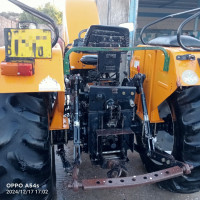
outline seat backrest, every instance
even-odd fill
[[[112,26],[92,25],[88,30],[83,41],[83,46],[92,47],[128,47],[129,45],[129,30],[126,28],[116,26]],[[118,73],[119,71],[120,64],[121,60],[121,52],[99,52],[98,55],[98,71],[101,73]]]
[[[129,30],[126,28],[115,26],[117,27],[111,26],[93,25],[88,30],[86,34],[83,42],[83,46],[94,47],[128,47],[129,45]]]

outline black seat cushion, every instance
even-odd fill
[[[148,43],[149,45],[160,46],[174,47],[178,47],[181,45],[179,45],[177,40],[177,36],[161,36],[163,37],[158,37],[149,41]],[[189,47],[200,47],[200,40],[199,40],[195,38],[190,36],[182,35],[181,38],[182,43],[186,46]]]
[[[98,59],[98,55],[86,55],[82,57],[80,61],[84,64],[89,65],[97,65]]]

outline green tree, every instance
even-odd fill
[[[37,8],[37,10],[46,14],[52,18],[58,25],[62,24],[62,12],[60,11],[54,6],[49,3],[47,3],[43,6],[45,7],[41,7]],[[39,19],[40,18],[35,17],[32,15],[26,12],[24,12],[20,14],[20,21],[30,21],[38,23],[38,24],[45,23],[44,21]]]

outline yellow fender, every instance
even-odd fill
[[[49,122],[49,130],[57,130],[68,129],[69,127],[68,123],[68,119],[64,117],[65,92],[64,76],[63,69],[63,61],[62,52],[60,46],[56,45],[52,51],[52,59],[35,59],[35,74],[32,76],[10,76],[0,75],[0,93],[27,93],[31,92],[35,93],[40,92],[58,92],[58,96],[52,112],[49,117],[50,121]],[[1,46],[0,51],[0,62],[5,61],[5,48]]]
[[[50,59],[35,59],[35,74],[32,76],[9,76],[1,75],[1,72],[0,75],[0,93],[15,93],[36,92],[64,92],[65,90],[64,80],[63,65],[63,60],[61,48],[60,48],[58,44],[55,48],[53,48],[52,54],[52,58]],[[0,51],[0,63],[5,60],[5,48],[1,46]]]
[[[157,50],[153,50],[135,51],[135,52],[131,61],[130,70],[130,77],[133,77],[137,72],[137,66],[140,65],[140,71],[146,75],[146,78],[144,84],[144,89],[146,97],[147,103],[148,112],[151,123],[158,123],[163,121],[159,116],[158,110],[158,106],[163,102],[173,93],[174,93],[177,88],[185,86],[189,86],[200,85],[200,66],[197,59],[200,57],[199,52],[187,52],[181,48],[175,47],[174,48],[170,47],[164,47],[168,53],[170,57],[169,72],[163,71],[164,61],[164,55],[161,51]],[[192,54],[197,58],[194,60],[177,60],[177,56],[181,56],[187,54]],[[140,102],[140,96],[137,96],[136,103],[138,106],[138,111],[137,113],[140,118],[143,119],[143,115],[142,106]]]

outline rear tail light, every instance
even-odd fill
[[[20,63],[6,62],[2,62],[1,65],[1,75],[10,76],[30,76],[34,75],[34,63]]]

